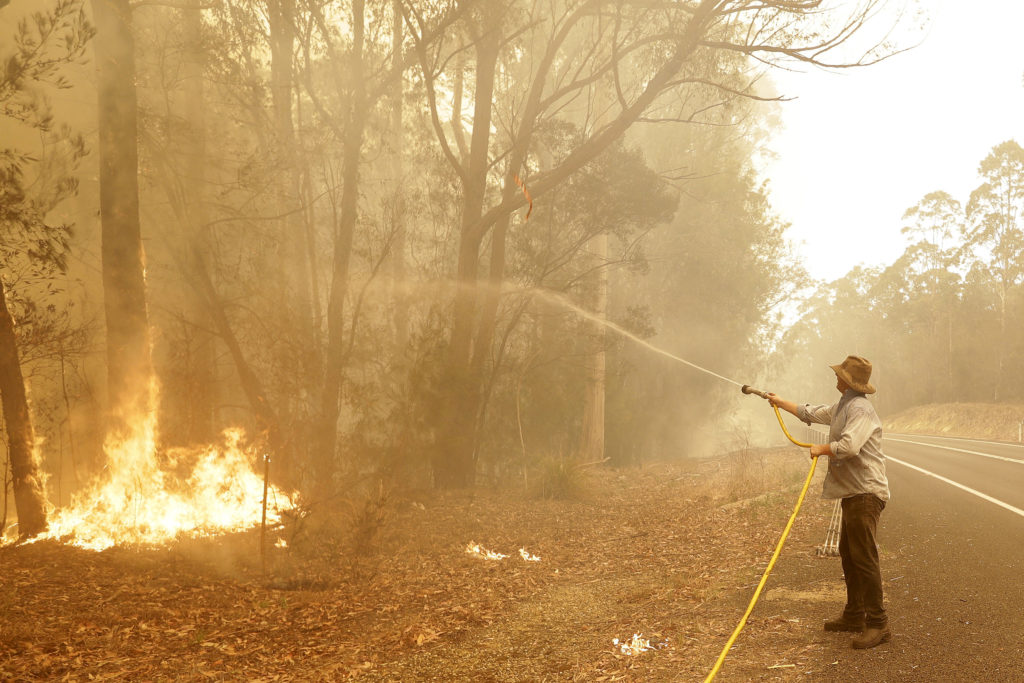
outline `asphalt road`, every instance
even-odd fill
[[[824,634],[827,644],[810,677],[821,680],[872,681],[1024,681],[1024,447],[983,441],[891,434],[883,442],[892,497],[881,518],[879,541],[887,608],[893,633],[893,642],[865,652],[851,650],[839,636]]]

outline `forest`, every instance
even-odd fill
[[[169,464],[224,440],[223,429],[244,428],[243,448],[267,456],[272,483],[313,503],[364,495],[383,478],[407,487],[519,486],[589,462],[635,463],[685,454],[692,428],[708,417],[713,380],[667,368],[600,324],[606,321],[725,373],[742,369],[752,344],[775,335],[778,308],[801,278],[754,162],[778,114],[766,63],[867,64],[894,49],[882,43],[852,58],[846,42],[871,18],[871,5],[823,22],[811,3],[707,2],[673,8],[597,4],[225,2],[198,4],[59,1],[9,24],[10,55],[2,88],[5,132],[4,166],[5,420],[10,465],[6,479],[18,505],[19,535],[42,529],[46,499],[61,508],[88,482],[124,472],[121,492],[102,497],[116,510],[140,477],[160,486]]]
[[[863,265],[832,282],[819,284],[802,305],[798,321],[783,333],[780,347],[806,367],[822,367],[828,358],[840,357],[836,342],[871,351],[887,389],[879,399],[880,409],[890,413],[925,404],[964,402],[1018,404],[1023,400],[1024,341],[1020,332],[1024,327],[1024,150],[1016,140],[996,143],[977,166],[978,183],[968,196],[958,198],[938,188],[908,206],[900,225],[908,246],[891,266]]]
[[[690,433],[715,413],[714,381],[673,367],[599,324],[602,319],[726,375],[764,375],[750,358],[772,354],[770,368],[800,377],[856,348],[877,359],[889,389],[880,399],[890,413],[927,402],[1020,400],[1021,323],[1023,152],[1014,140],[997,144],[980,164],[978,189],[960,200],[936,189],[908,209],[902,221],[907,250],[892,266],[865,266],[809,289],[756,164],[784,104],[771,85],[764,58],[826,63],[870,15],[865,9],[835,28],[795,5],[751,17],[761,3],[711,4],[702,35],[686,43],[691,7],[675,16],[616,8],[610,19],[595,7],[521,8],[523,15],[491,25],[462,6],[217,3],[193,7],[62,1],[8,23],[9,55],[4,79],[3,220],[4,353],[5,501],[18,480],[59,506],[108,464],[104,443],[126,438],[148,419],[154,457],[215,442],[226,428],[241,427],[258,450],[273,454],[275,484],[313,497],[350,496],[381,473],[413,486],[511,485],[577,461],[633,464],[701,450]],[[795,324],[781,325],[781,308],[802,300]]]
[[[856,351],[880,367],[880,414],[929,403],[1021,401],[1024,396],[1024,151],[1014,140],[997,143],[979,165],[977,189],[961,199],[939,190],[907,203],[904,256],[889,266],[864,265],[831,282],[812,282],[793,249],[762,169],[789,98],[772,83],[774,69],[865,69],[900,52],[884,0],[832,4],[809,0],[7,0],[0,5],[0,374],[3,505],[0,533],[6,544],[42,538],[86,549],[145,547],[258,529],[263,575],[269,554],[279,590],[335,585],[318,561],[349,564],[345,581],[371,581],[354,558],[385,542],[399,514],[466,494],[530,509],[575,497],[588,484],[671,465],[692,468],[759,439],[728,416],[738,388],[652,352],[650,345],[727,377],[774,382],[811,393],[829,365]],[[401,632],[396,647],[421,646],[442,636],[441,627]],[[449,509],[435,522],[453,530],[462,522]],[[517,572],[505,597],[527,587]],[[338,671],[363,666],[356,653]],[[431,526],[409,526],[430,539]]]

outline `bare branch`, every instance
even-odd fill
[[[421,37],[424,31],[422,16],[415,15],[418,26],[413,24],[411,11],[404,14],[405,20],[420,58],[420,65],[424,80],[424,87],[427,95],[431,121],[434,131],[445,157],[456,172],[465,186],[469,181],[467,172],[461,161],[455,156],[442,125],[438,113],[433,71],[429,66],[425,40]]]

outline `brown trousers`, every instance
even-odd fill
[[[884,628],[888,621],[883,605],[883,591],[876,537],[877,525],[885,502],[871,494],[861,494],[842,499],[842,519],[839,548],[847,591],[847,602],[844,612],[844,618],[857,621],[864,619],[867,628]]]

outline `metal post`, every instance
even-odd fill
[[[266,544],[265,540],[266,532],[266,518],[268,491],[270,455],[264,453],[263,458],[265,464],[262,509],[260,544],[261,561],[263,574],[266,575]]]

